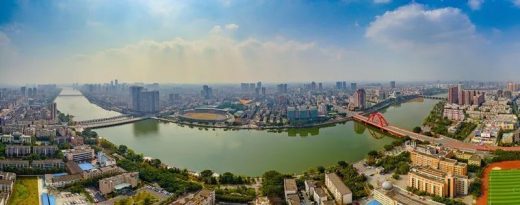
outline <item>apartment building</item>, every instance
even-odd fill
[[[418,167],[412,168],[409,173],[408,186],[437,196],[446,197],[454,197],[460,195],[467,195],[469,186],[469,180],[467,176],[459,176],[448,173],[429,167]]]
[[[328,173],[326,174],[325,175],[325,184],[327,188],[333,196],[335,200],[338,204],[351,204],[352,202],[352,193],[350,189],[345,185],[339,176],[338,176],[334,173]]]
[[[66,150],[64,154],[65,158],[69,161],[82,162],[90,161],[95,158],[93,157],[95,156],[94,151],[90,146],[77,146],[72,149]]]
[[[54,156],[59,149],[56,145],[43,145],[41,146],[34,146],[32,147],[33,151],[31,151],[35,154],[39,154],[37,155],[49,157]]]
[[[125,173],[111,177],[99,180],[99,189],[101,193],[105,195],[113,192],[119,190],[129,187],[134,188],[138,185],[139,179],[139,173],[137,172],[132,172],[128,173]]]
[[[65,164],[63,160],[61,159],[48,159],[46,160],[33,160],[31,164],[32,169],[33,168],[42,169],[61,169],[65,167]]]

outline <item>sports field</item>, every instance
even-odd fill
[[[193,119],[206,120],[222,120],[226,119],[227,116],[222,114],[212,113],[198,113],[192,112],[194,113],[186,113],[185,116]]]
[[[509,170],[491,170],[489,177],[489,190],[488,203],[489,205],[514,204],[520,204],[520,169],[511,169]]]
[[[17,177],[12,195],[11,196],[8,203],[10,205],[35,205],[39,204],[38,187],[38,182],[36,177]]]

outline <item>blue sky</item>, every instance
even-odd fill
[[[314,80],[319,81],[347,80],[352,81],[379,80],[515,80],[520,72],[520,0],[469,0],[407,1],[393,0],[289,1],[261,0],[257,1],[229,0],[202,1],[132,0],[107,1],[103,0],[58,0],[40,1],[22,0],[18,1],[4,0],[0,2],[0,80],[5,83],[88,82],[105,82],[115,78],[130,82],[210,83],[252,81],[259,80],[269,82]]]

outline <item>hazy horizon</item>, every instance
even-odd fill
[[[7,0],[0,3],[0,84],[81,83],[99,83],[117,79],[121,82],[149,82],[185,84],[227,84],[245,82],[311,82],[357,81],[386,82],[393,80],[404,82],[439,81],[514,81],[518,78],[520,61],[520,0],[493,1],[485,0],[453,1],[355,0],[329,1],[239,1],[235,0],[191,1],[146,0],[103,1],[99,0],[55,1]]]

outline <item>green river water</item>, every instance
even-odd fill
[[[274,132],[262,130],[241,130],[235,131],[219,129],[208,129],[184,126],[153,120],[145,120],[140,122],[95,130],[101,136],[118,145],[124,144],[137,152],[149,157],[158,158],[164,163],[177,167],[198,171],[210,169],[218,173],[229,172],[257,177],[267,170],[275,170],[285,173],[300,173],[312,167],[330,165],[342,160],[353,162],[363,159],[369,151],[382,149],[385,144],[391,143],[392,138],[373,131],[358,123],[350,121],[343,124],[322,128],[293,129],[281,132]],[[410,129],[420,124],[435,104],[437,100],[416,100],[390,107],[382,111],[385,117],[391,124]],[[83,120],[116,116],[120,113],[105,110],[91,103],[82,96],[59,96],[56,100],[58,108],[61,112],[74,115],[76,120]],[[63,93],[80,93],[69,88],[64,88]]]

